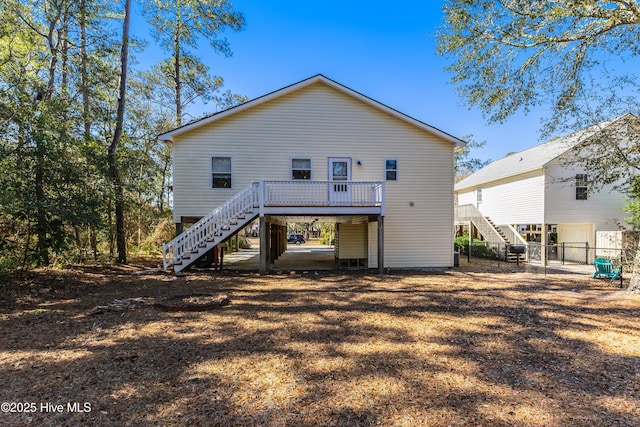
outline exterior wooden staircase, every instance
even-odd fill
[[[258,183],[253,183],[238,193],[194,224],[170,242],[163,245],[163,254],[164,270],[173,266],[175,272],[184,270],[217,245],[224,242],[256,218],[259,213],[259,198]]]
[[[499,248],[499,256],[509,262],[522,262],[526,261],[526,253],[514,253],[506,249],[512,245],[527,246],[526,242],[514,228],[508,225],[497,226],[488,216],[485,216],[472,205],[463,205],[456,208],[456,222],[471,222],[477,229],[484,238],[487,243],[493,247]]]
[[[502,239],[505,244],[510,245],[511,243],[506,235],[503,230],[492,221],[490,217],[486,216],[484,216],[484,218],[492,227]]]

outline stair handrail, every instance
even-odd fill
[[[509,224],[499,225],[498,226],[505,234],[510,242],[515,245],[523,245],[527,247],[528,243],[516,229],[512,225]]]
[[[501,236],[499,232],[474,205],[468,204],[466,205],[458,205],[456,211],[456,220],[463,221],[471,221],[489,244],[504,247],[507,243],[503,237]]]
[[[164,269],[168,269],[172,265],[180,261],[185,253],[190,253],[197,248],[200,243],[214,237],[214,233],[228,226],[241,215],[250,209],[259,207],[259,182],[253,182],[195,223],[168,243],[163,243],[163,259]]]

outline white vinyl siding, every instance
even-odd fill
[[[385,181],[385,171],[381,166],[385,159],[395,158],[402,167],[402,181],[386,181],[385,254],[385,267],[447,267],[453,264],[453,143],[388,114],[324,84],[317,83],[178,136],[174,143],[174,220],[179,221],[181,216],[203,216],[256,179],[289,180],[291,176],[291,161],[292,151],[304,148],[305,158],[311,159],[314,180],[328,180],[328,158],[341,157],[361,160],[361,165],[352,164],[352,179]],[[233,157],[233,190],[207,191],[207,185],[201,178],[209,169],[207,162],[210,154],[221,150]]]
[[[627,202],[626,197],[617,191],[612,191],[611,186],[606,186],[598,192],[590,192],[587,200],[576,200],[575,176],[584,172],[579,169],[569,169],[555,162],[547,168],[546,203],[545,201],[546,211],[545,218],[547,223],[553,224],[568,223],[595,223],[595,231],[603,230],[611,231],[620,229],[617,224],[626,225],[625,219],[630,215],[623,210]]]
[[[349,224],[343,223],[338,225],[338,235],[337,244],[335,249],[337,259],[364,259],[368,258],[367,247],[368,228],[366,223],[358,224]]]
[[[466,190],[463,192],[459,192],[457,196],[457,203],[459,206],[468,205],[468,204],[476,206],[475,204],[477,199],[476,192],[473,190],[470,191]]]
[[[477,205],[478,200],[482,200],[479,210],[486,216],[490,217],[495,224],[537,224],[543,222],[544,214],[544,176],[540,170],[506,180],[483,184],[482,189],[475,189],[458,195],[458,205],[470,204]],[[482,191],[482,196],[478,197],[478,190]]]
[[[376,220],[375,222],[369,222],[368,225],[368,263],[368,268],[378,268],[378,223]]]

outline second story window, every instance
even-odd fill
[[[587,174],[576,174],[575,180],[576,196],[576,200],[587,200],[588,196],[588,183]]]
[[[291,158],[291,180],[311,180],[311,159],[295,158]]]
[[[398,161],[395,159],[389,159],[385,160],[385,176],[387,181],[397,181],[398,177],[397,172],[398,174]]]
[[[212,188],[232,188],[232,168],[231,157],[212,157]]]

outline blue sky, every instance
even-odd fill
[[[254,98],[315,75],[322,74],[391,107],[458,137],[473,134],[475,140],[488,142],[485,147],[472,153],[475,157],[495,160],[512,151],[519,151],[540,143],[539,136],[541,114],[516,115],[503,124],[487,125],[480,112],[468,109],[449,82],[450,77],[444,70],[447,60],[435,54],[435,32],[442,18],[441,1],[372,1],[326,0],[319,2],[284,0],[234,0],[235,9],[245,14],[246,26],[243,31],[225,34],[234,55],[229,58],[213,53],[207,41],[201,42],[197,53],[211,69],[211,73],[224,77],[225,89]],[[212,105],[193,105],[188,111],[196,117],[215,110]],[[158,51],[151,47],[138,56],[142,63],[151,58],[158,59]],[[134,19],[132,31],[135,36],[145,36],[141,19]]]

